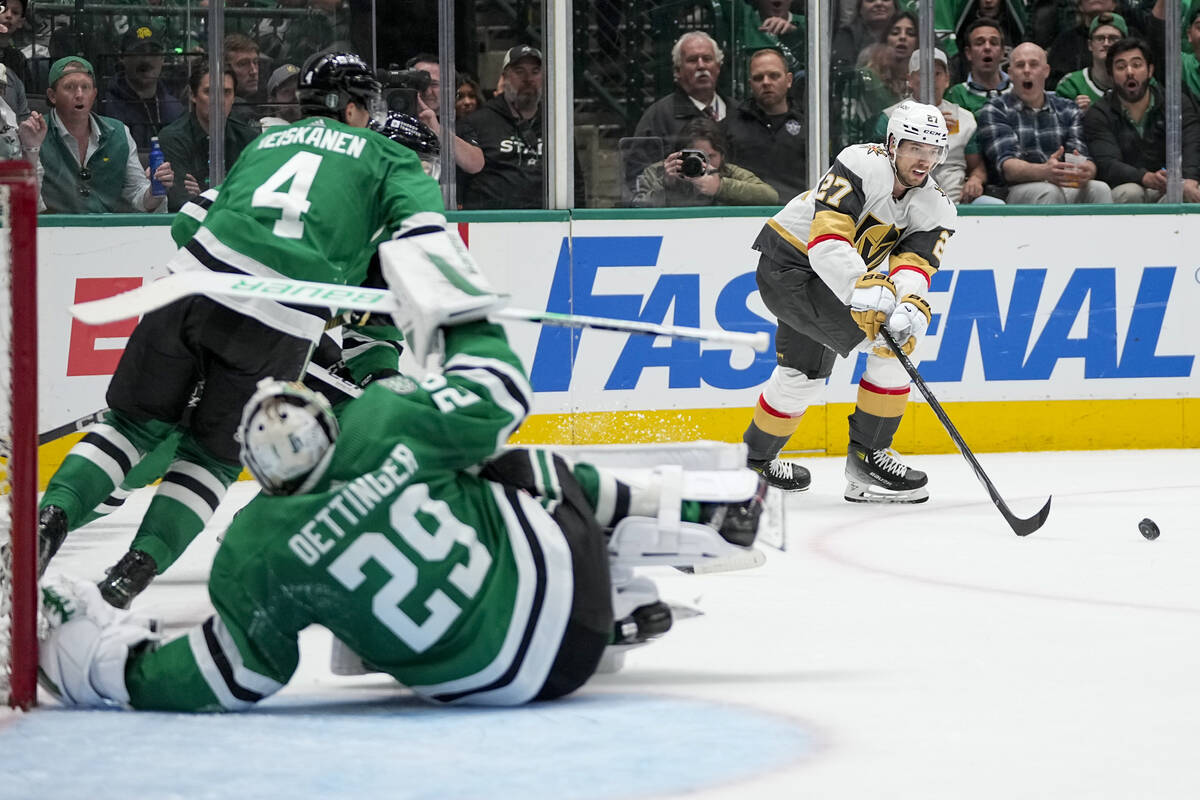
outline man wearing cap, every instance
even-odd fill
[[[1112,86],[1112,81],[1106,67],[1106,57],[1111,45],[1128,35],[1128,28],[1123,17],[1119,14],[1106,12],[1095,17],[1090,24],[1088,45],[1091,56],[1091,66],[1066,74],[1055,88],[1056,94],[1074,101],[1083,114],[1091,105],[1099,100]]]
[[[144,25],[130,28],[121,39],[120,71],[117,79],[110,84],[102,107],[106,114],[122,121],[128,126],[138,147],[144,150],[150,149],[150,141],[162,127],[181,116],[184,110],[180,101],[168,91],[161,77],[164,64],[162,34],[151,26]]]
[[[934,97],[932,102],[944,115],[949,136],[947,157],[944,162],[933,170],[934,177],[940,187],[956,205],[976,202],[998,204],[1003,202],[983,194],[987,176],[980,145],[977,136],[977,122],[972,112],[944,98],[949,82],[948,58],[942,50],[934,49]],[[911,95],[924,101],[921,91],[921,52],[917,50],[910,55],[908,84]],[[898,103],[882,111],[876,121],[871,141],[885,141],[888,121],[893,112],[902,104]]]
[[[1090,49],[1090,38],[1094,20],[1102,14],[1116,14],[1118,10],[1118,0],[1078,0],[1076,18],[1079,24],[1062,29],[1049,46],[1048,60],[1051,70],[1049,85],[1053,85],[1068,73],[1087,67],[1093,61]],[[1165,0],[1157,1],[1144,7],[1140,3],[1126,2],[1121,3],[1121,15],[1127,26],[1126,34],[1146,37],[1154,50],[1156,59],[1162,54],[1165,37]]]
[[[288,125],[300,120],[297,92],[300,68],[293,64],[284,64],[273,71],[267,82],[267,101],[263,109],[270,115],[260,118],[261,130],[280,125]]]
[[[198,64],[189,77],[189,85],[192,99],[190,112],[163,128],[159,135],[161,147],[167,160],[174,168],[174,184],[168,192],[169,211],[178,211],[186,202],[210,187],[209,152],[211,83],[207,60]],[[223,78],[223,101],[225,121],[224,150],[225,168],[227,173],[247,145],[257,137],[259,131],[242,121],[229,116],[235,97],[235,75],[225,66]]]
[[[66,56],[54,62],[49,71],[47,134],[40,150],[40,160],[45,171],[41,208],[52,213],[166,212],[166,196],[152,195],[148,169],[143,168],[138,157],[136,144],[127,126],[120,120],[93,114],[97,93],[94,70],[90,62],[80,56]],[[169,189],[174,181],[171,165],[165,161],[153,176]]]
[[[507,51],[502,64],[503,90],[470,115],[459,127],[459,134],[464,140],[477,142],[484,155],[484,166],[478,173],[467,176],[461,204],[465,209],[544,208],[544,176],[541,97],[543,86],[542,53],[529,45],[520,45]],[[584,186],[579,161],[575,159],[575,206],[584,206]]]

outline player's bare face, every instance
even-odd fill
[[[966,54],[972,73],[977,77],[990,77],[998,74],[1003,53],[1002,37],[999,31],[993,28],[981,27],[971,33]]]
[[[686,41],[680,51],[682,62],[676,73],[678,85],[690,96],[705,100],[710,99],[715,89],[720,70],[712,44],[704,39],[697,37]]]
[[[941,155],[941,148],[934,145],[904,140],[897,146],[895,158],[895,166],[897,179],[905,188],[913,188],[921,185],[926,179]]]

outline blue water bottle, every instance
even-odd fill
[[[167,193],[166,187],[159,181],[154,178],[156,171],[163,163],[165,158],[157,137],[151,137],[151,147],[148,158],[148,162],[151,178],[151,194],[155,196],[165,196]]]

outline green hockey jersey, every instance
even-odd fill
[[[353,285],[361,284],[378,241],[396,233],[445,224],[438,183],[427,176],[416,153],[377,133],[316,116],[292,126],[272,128],[247,146],[217,191],[207,191],[178,214],[171,233],[181,249],[167,265],[172,272],[201,269]],[[328,311],[300,309],[269,301],[225,299],[221,301],[280,330],[315,341]]]
[[[573,582],[570,553],[561,530],[532,496],[477,477],[471,469],[500,449],[528,411],[533,393],[499,326],[475,323],[447,330],[445,370],[419,384],[401,375],[375,382],[341,414],[341,432],[325,477],[312,493],[286,497],[258,496],[239,512],[226,533],[212,568],[208,591],[217,614],[181,638],[131,658],[126,673],[132,706],[147,709],[211,710],[243,708],[283,687],[298,665],[298,633],[312,623],[326,627],[364,659],[423,696],[436,701],[514,704],[534,698],[549,673],[571,610]]]

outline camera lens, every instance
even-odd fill
[[[685,177],[694,178],[702,176],[705,172],[706,168],[705,161],[698,155],[689,153],[683,156],[681,168],[681,172]]]

